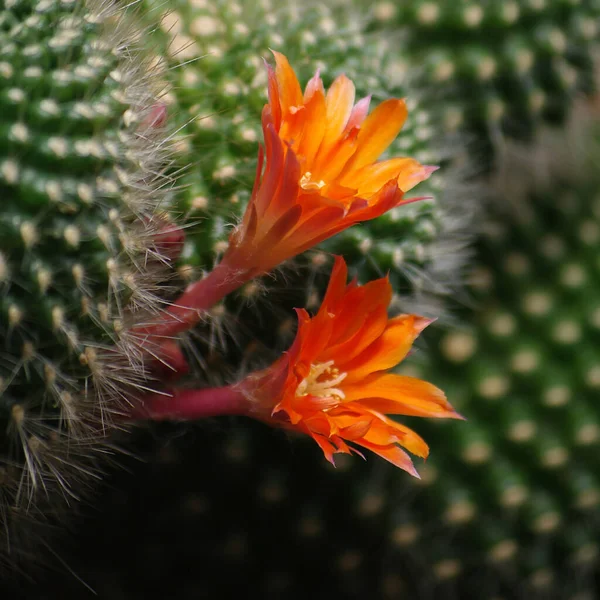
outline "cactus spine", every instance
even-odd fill
[[[61,509],[84,492],[87,484],[78,480],[93,477],[109,431],[118,425],[120,408],[137,388],[148,384],[141,357],[127,338],[131,322],[157,310],[160,288],[168,271],[168,257],[158,241],[167,224],[164,190],[170,185],[164,171],[169,155],[165,132],[155,119],[162,87],[151,56],[144,54],[135,39],[142,33],[123,4],[98,1],[46,0],[8,0],[0,4],[0,263],[0,556],[28,551],[19,544],[20,524]]]

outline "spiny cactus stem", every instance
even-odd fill
[[[228,415],[248,415],[248,400],[241,390],[232,386],[226,386],[218,388],[192,389],[173,389],[161,394],[150,394],[144,397],[141,405],[133,410],[130,416],[134,419],[147,419],[156,421],[167,420],[194,420],[209,417]]]

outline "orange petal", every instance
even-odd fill
[[[353,204],[348,210],[348,217],[353,219],[356,223],[372,219],[377,217],[397,206],[405,202],[402,191],[394,180],[391,180],[375,194],[366,200],[357,197]]]
[[[399,443],[415,455],[422,457],[427,457],[429,450],[428,445],[418,434],[408,427],[381,414],[376,411],[365,411],[360,405],[356,405],[356,411],[344,404],[328,413],[341,431],[355,423],[369,421],[371,425],[363,436],[366,441],[375,445],[384,446]]]
[[[357,149],[354,155],[346,165],[343,171],[343,175],[349,174],[352,170],[357,170],[376,161],[383,152],[397,136],[407,117],[407,109],[404,100],[394,99],[389,99],[380,104],[365,120],[358,134],[357,141]]]
[[[363,440],[353,442],[380,456],[394,465],[406,471],[410,474],[417,478],[420,478],[409,455],[396,445],[379,446]]]
[[[256,244],[255,252],[264,256],[270,253],[274,254],[268,259],[271,263],[273,256],[277,256],[277,242],[283,238],[290,230],[294,228],[301,218],[302,211],[302,207],[298,205],[294,205],[283,213],[275,222],[271,224],[266,232],[260,236],[260,242]],[[286,259],[283,256],[276,264]]]
[[[335,435],[330,438],[332,442],[336,445],[338,453],[349,454],[354,450],[347,445],[343,439],[339,435]]]
[[[343,256],[335,256],[334,263],[331,273],[328,286],[319,312],[326,311],[335,310],[338,305],[342,300],[346,289],[347,277],[347,266]]]
[[[359,303],[365,306],[365,297],[352,290],[347,294],[348,302],[332,319],[333,327],[329,345],[319,354],[319,362],[334,360],[337,366],[344,357],[344,352],[348,347],[352,347],[352,341],[368,343],[370,338],[379,335],[385,326],[385,314],[380,310],[375,310],[378,306],[374,307],[376,314],[371,320],[368,310],[353,310]],[[361,315],[363,320],[356,315]],[[359,292],[363,290],[358,288]]]
[[[305,105],[310,100],[316,92],[320,92],[324,97],[325,93],[323,83],[320,77],[320,72],[318,69],[314,76],[310,79],[305,88],[303,100]]]
[[[355,94],[355,87],[352,81],[343,74],[336,78],[328,90],[326,98],[327,104],[327,117],[329,125],[328,132],[336,132],[338,136],[344,129],[353,109]]]
[[[277,190],[273,194],[270,202],[268,202],[263,218],[263,227],[270,226],[270,222],[283,213],[295,207],[300,207],[302,214],[304,207],[295,202],[299,190],[300,164],[294,152],[288,149],[285,155],[285,157],[280,175],[280,184]],[[267,171],[277,169],[277,163],[270,166],[267,162]]]
[[[277,78],[272,67],[265,61],[265,65],[267,70],[268,82],[268,92],[269,104],[263,109],[263,113],[268,106],[276,131],[280,130],[282,118],[281,107],[281,103],[277,81]]]
[[[356,193],[355,189],[346,187],[341,185],[335,181],[330,181],[320,192],[322,197],[326,197],[328,199],[336,201],[346,207],[354,200]]]
[[[416,315],[400,315],[388,321],[387,327],[380,337],[359,355],[354,358],[350,356],[338,364],[341,370],[348,372],[347,383],[359,381],[363,378],[372,373],[389,369],[397,365],[404,359],[411,348],[415,340],[425,327],[433,321]]]
[[[422,165],[421,168],[416,168],[413,170],[408,170],[402,173],[398,178],[398,186],[405,192],[407,192],[419,183],[429,178],[432,173],[440,168],[436,166],[432,166]]]
[[[345,395],[344,406],[348,403],[356,402],[362,406],[390,414],[402,414],[406,415],[442,418],[461,418],[447,400],[445,394],[435,386],[427,382],[415,378],[392,374],[376,374],[369,377],[362,382],[348,385],[344,380],[343,390]],[[352,409],[352,403],[347,408]]]
[[[305,416],[293,409],[293,402],[294,398],[293,394],[286,394],[281,401],[274,406],[269,416],[278,423],[282,421],[281,417],[287,417],[287,421],[293,426],[292,428],[297,428],[302,425]]]
[[[328,313],[320,311],[315,317],[303,325],[299,323],[299,333],[303,338],[301,353],[299,359],[309,364],[316,362],[321,362],[320,357],[324,349],[329,345],[331,336],[333,329],[333,321]]]
[[[276,51],[272,50],[276,64],[276,74],[282,111],[285,119],[293,110],[303,106],[303,94],[298,80],[286,57],[282,54]]]
[[[389,443],[386,438],[391,436],[395,437],[400,444],[412,453],[420,457],[426,458],[429,453],[429,448],[427,444],[418,434],[408,427],[384,416],[379,414],[373,425],[365,436],[365,440],[378,445],[385,445]]]
[[[299,226],[291,235],[286,238],[285,243],[289,248],[286,256],[293,256],[313,247],[328,238],[346,229],[356,223],[375,218],[403,202],[403,195],[395,182],[389,182],[375,197],[370,199],[368,204],[364,199],[355,199],[349,207],[345,209],[341,204],[331,203],[333,205],[327,206],[326,199],[322,199],[323,207],[316,210],[304,221]],[[298,201],[303,204],[306,196],[300,195]]]
[[[299,412],[308,411],[321,411],[329,409],[338,405],[340,400],[331,396],[325,397],[314,396],[309,394],[305,396],[297,396],[294,405]]]
[[[386,310],[392,295],[391,285],[386,277],[366,283],[364,286],[358,286],[347,291],[342,304],[335,315],[334,330],[332,337],[332,346],[327,353],[330,359],[340,358],[333,355],[333,346],[345,342],[354,336],[361,328],[365,327],[364,319],[373,311],[380,309]],[[381,324],[379,320],[375,323]]]
[[[362,124],[366,117],[370,106],[371,96],[368,96],[358,101],[353,108],[350,116],[346,125],[345,131],[347,132],[354,128],[359,128]]]
[[[364,197],[374,194],[382,188],[385,184],[391,180],[396,180],[403,191],[407,191],[402,184],[406,185],[409,180],[417,179],[423,172],[423,166],[417,161],[411,158],[399,157],[368,165],[357,171],[350,172],[347,177],[342,179],[342,184],[357,189],[357,194]]]
[[[370,419],[358,420],[345,427],[341,427],[339,435],[345,439],[352,441],[359,439],[365,436],[371,427],[371,425],[373,422],[373,418]]]
[[[331,443],[328,439],[320,435],[316,434],[309,434],[315,441],[319,446],[323,452],[326,458],[331,464],[335,466],[335,463],[332,455],[338,451]]]
[[[303,105],[299,111],[284,116],[281,127],[278,133],[279,137],[297,153],[298,153],[298,149],[306,131],[310,131],[311,124],[307,118],[306,110]]]
[[[449,410],[441,409],[436,412],[433,408],[431,412],[427,412],[420,408],[409,408],[406,404],[389,399],[377,398],[364,399],[359,402],[351,402],[347,405],[351,410],[356,403],[366,410],[373,410],[378,413],[393,414],[399,414],[407,416],[412,416],[434,418],[439,418],[461,420],[467,420],[462,415],[458,413],[449,405]]]
[[[326,133],[327,126],[326,109],[326,100],[321,90],[316,90],[312,95],[305,105],[305,113],[303,117],[308,126],[304,131],[301,139],[298,145],[298,154],[302,156],[304,160],[303,166],[305,171],[309,171],[313,170],[312,163]],[[318,181],[318,170],[313,174]]]
[[[330,438],[338,433],[338,427],[329,417],[327,413],[319,412],[315,412],[308,416],[304,419],[303,426],[307,428],[311,433],[315,433]]]
[[[346,134],[335,142],[326,152],[319,152],[317,157],[319,178],[328,183],[333,183],[345,167],[356,151],[357,145],[358,130],[356,129]]]
[[[309,217],[301,222],[295,230],[289,234],[286,238],[280,245],[286,248],[286,256],[291,257],[311,248],[326,239],[347,228],[349,225],[348,221],[344,217],[345,209],[341,206],[326,206],[320,210],[316,211]],[[274,266],[280,263],[273,263]]]
[[[374,342],[383,332],[387,324],[387,306],[377,307],[364,317],[363,325],[351,338],[340,340],[339,331],[333,334],[331,340],[332,345],[327,348],[320,356],[321,361],[333,360],[336,361],[336,365],[343,365],[343,361],[350,360]]]
[[[355,88],[353,82],[344,75],[340,75],[334,80],[327,93],[326,100],[327,112],[326,116],[327,120],[327,127],[319,153],[320,156],[324,156],[328,152],[338,139],[344,130],[352,112],[355,95]]]
[[[284,145],[279,137],[271,120],[267,118],[263,118],[263,132],[265,144],[266,161],[266,165],[264,174],[256,195],[254,202],[258,216],[262,218],[269,208],[274,198],[284,172],[284,167],[285,161],[290,159],[285,154]]]

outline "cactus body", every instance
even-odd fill
[[[132,319],[156,306],[156,289],[165,275],[165,261],[155,240],[165,223],[160,214],[165,180],[161,173],[167,152],[162,131],[144,121],[152,115],[160,88],[149,62],[134,45],[135,29],[120,5],[62,0],[12,1],[0,5],[0,338],[0,554],[19,552],[17,524],[59,507],[52,502],[43,508],[43,500],[60,496],[64,502],[79,497],[86,485],[73,482],[94,472],[94,461],[126,395],[146,381],[140,356],[131,351],[125,336]]]
[[[598,117],[579,105],[575,120],[563,131],[545,135],[534,147],[522,147],[507,154],[505,168],[498,173],[498,200],[503,209],[492,212],[478,248],[478,258],[473,279],[475,311],[464,316],[465,327],[442,336],[425,371],[434,374],[472,420],[467,430],[452,429],[445,442],[454,452],[451,460],[443,459],[435,487],[449,485],[442,468],[482,484],[469,487],[499,506],[491,519],[518,544],[511,564],[520,567],[524,582],[544,597],[563,580],[560,594],[575,593],[575,580],[595,571],[599,557],[597,516],[600,505],[600,483],[596,475],[600,430],[596,398],[598,393],[598,354],[596,350],[597,304],[594,281],[597,270],[596,252],[598,243],[597,200],[600,183],[595,166],[598,155]],[[595,594],[590,581],[581,588]],[[483,528],[476,518],[471,528]],[[490,508],[480,505],[478,513],[484,512]]]
[[[449,125],[462,127],[475,135],[474,149],[479,155],[486,150],[492,157],[493,149],[504,136],[531,140],[541,123],[559,124],[567,118],[578,94],[593,90],[593,63],[599,40],[598,21],[600,7],[595,0],[578,2],[535,0],[513,0],[501,2],[481,2],[466,0],[449,3],[439,0],[419,0],[407,3],[385,0],[370,8],[375,19],[375,29],[401,41],[403,47],[397,51],[398,70],[406,68],[406,61],[423,65],[421,77],[434,93],[445,97]]]

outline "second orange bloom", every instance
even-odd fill
[[[401,315],[388,320],[387,309],[392,293],[390,282],[384,278],[359,286],[354,281],[346,285],[347,269],[342,258],[337,257],[327,292],[320,309],[312,319],[304,309],[298,309],[298,330],[292,348],[269,368],[251,375],[236,386],[248,400],[247,414],[271,424],[307,434],[314,439],[332,463],[334,453],[360,453],[347,442],[369,450],[412,474],[417,475],[411,459],[401,446],[420,457],[427,457],[428,447],[424,440],[408,427],[390,418],[386,414],[442,418],[463,418],[455,412],[442,391],[430,383],[418,379],[386,372],[405,358],[415,339],[430,321],[415,315]]]

